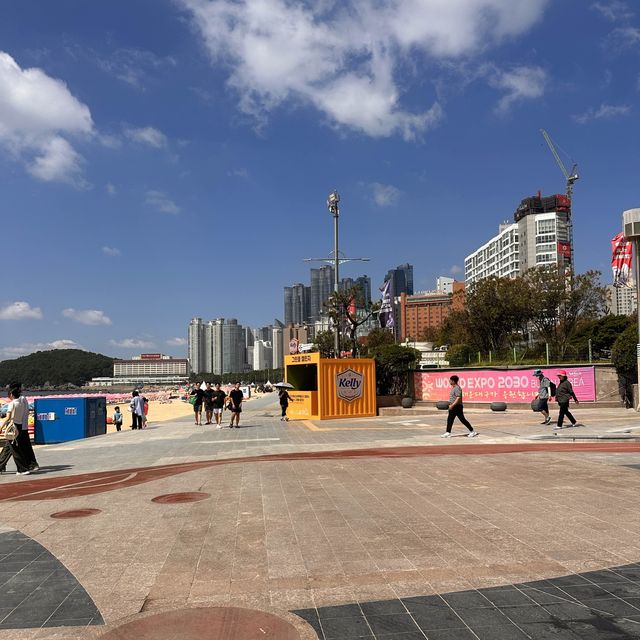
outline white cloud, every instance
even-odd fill
[[[155,344],[152,341],[131,338],[127,338],[122,340],[111,340],[109,341],[112,346],[129,349],[155,348]]]
[[[117,194],[117,188],[111,183],[107,183],[106,188],[108,195],[113,196]]]
[[[7,359],[16,358],[38,351],[45,351],[59,349],[82,349],[83,347],[74,341],[69,339],[61,339],[46,343],[25,343],[18,345],[4,347],[0,347],[0,357]]]
[[[9,54],[0,51],[0,145],[16,158],[27,163],[29,172],[35,177],[44,181],[62,181],[81,187],[87,185],[82,176],[82,158],[72,147],[66,136],[93,134],[93,124],[89,108],[72,95],[64,82],[50,77],[40,69],[34,68],[22,69]]]
[[[372,198],[376,205],[380,207],[386,207],[393,206],[398,200],[401,194],[400,190],[394,186],[375,182],[370,185],[372,190]]]
[[[102,252],[107,255],[113,257],[119,256],[121,253],[119,249],[115,247],[103,246],[102,248]]]
[[[286,0],[178,0],[189,11],[215,65],[226,64],[229,70],[228,86],[238,93],[240,110],[254,118],[259,125],[264,123],[270,111],[282,104],[310,105],[322,113],[330,124],[348,128],[376,137],[400,134],[406,139],[413,139],[435,125],[442,116],[441,106],[436,102],[428,106],[425,99],[417,108],[408,109],[403,103],[399,70],[419,60],[429,75],[429,64],[470,55],[510,37],[522,34],[540,19],[548,0],[382,0],[367,3],[354,0],[311,2],[293,2]]]
[[[83,159],[73,148],[65,138],[55,136],[43,142],[38,154],[28,168],[29,172],[35,177],[46,182],[56,181],[69,183],[82,188],[87,185],[82,175],[82,167]]]
[[[18,301],[9,303],[2,307],[0,307],[0,320],[12,320],[35,319],[42,319],[43,315],[41,309],[38,307],[32,307],[28,302],[22,301]]]
[[[640,45],[640,28],[631,26],[626,26],[613,29],[606,39],[605,45],[614,52],[620,52]]]
[[[181,211],[180,207],[163,192],[156,190],[147,191],[145,200],[146,204],[153,207],[162,213],[177,214]]]
[[[525,99],[531,99],[538,98],[544,95],[546,80],[546,73],[541,67],[532,67],[520,66],[507,71],[498,71],[489,80],[491,86],[505,91],[505,95],[500,99],[496,107],[497,112],[503,114],[507,113],[515,103]]]
[[[166,339],[166,344],[170,346],[183,346],[187,344],[187,340],[185,338],[175,337],[167,340]]]
[[[574,115],[573,119],[580,124],[585,124],[594,120],[603,119],[608,119],[628,115],[631,111],[631,107],[628,105],[611,105],[602,103],[597,109],[590,108],[582,114]]]
[[[175,66],[176,60],[170,56],[161,57],[150,51],[133,48],[122,48],[114,51],[109,58],[97,58],[95,52],[90,52],[91,56],[97,59],[98,66],[104,71],[133,87],[140,90],[144,90],[144,85],[149,79],[150,72],[164,69]]]
[[[159,130],[150,126],[140,128],[125,128],[125,134],[130,140],[156,148],[163,148],[167,146],[167,138],[165,134]]]
[[[227,176],[242,179],[248,179],[249,175],[248,170],[245,168],[237,168],[239,169],[230,170],[227,172]]]
[[[624,21],[630,19],[634,15],[627,3],[620,0],[603,0],[592,3],[592,9],[597,11],[607,19],[612,22]]]
[[[82,324],[95,326],[96,325],[111,325],[112,321],[103,311],[91,309],[85,310],[80,310],[72,308],[67,308],[62,311],[63,316]]]
[[[463,268],[461,266],[457,265],[452,265],[449,271],[452,275],[456,275],[463,274],[464,272]]]

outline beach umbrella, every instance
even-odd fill
[[[281,382],[276,384],[272,386],[274,386],[277,388],[294,389],[294,386],[286,382]]]
[[[207,387],[206,388],[206,383],[203,379],[203,381],[200,386],[200,389],[204,391]]]

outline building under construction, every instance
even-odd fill
[[[561,269],[572,269],[571,222],[571,201],[566,195],[558,194],[546,197],[539,194],[523,199],[514,214],[514,223],[501,223],[498,234],[465,258],[465,283],[467,287],[477,281],[491,276],[506,277],[515,277],[535,266],[556,266]]]

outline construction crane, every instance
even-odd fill
[[[572,200],[573,188],[574,183],[580,178],[577,172],[577,164],[574,163],[570,172],[566,168],[560,157],[552,140],[545,129],[539,129],[560,168],[566,180],[566,194],[570,201]]]
[[[571,283],[573,281],[574,263],[575,258],[574,253],[572,216],[572,207],[573,185],[579,178],[577,171],[577,164],[573,163],[570,173],[562,161],[552,140],[546,130],[540,129],[542,135],[554,157],[564,176],[566,181],[566,196],[568,200],[567,223],[568,249],[570,258],[568,266],[565,261],[567,257],[566,248],[563,254],[563,263],[565,263],[565,269]],[[558,252],[560,252],[560,243],[558,243]]]

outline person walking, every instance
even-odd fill
[[[212,424],[213,410],[213,397],[214,391],[211,386],[211,382],[206,382],[206,389],[203,391],[204,395],[204,403],[206,422],[207,425]]]
[[[0,430],[3,430],[12,420],[18,431],[18,435],[16,439],[9,444],[17,469],[16,475],[28,475],[30,472],[40,470],[31,443],[28,430],[29,408],[28,401],[22,394],[20,386],[13,386],[9,392],[9,401],[6,416],[0,424]]]
[[[464,416],[463,407],[463,395],[461,387],[459,385],[459,376],[453,375],[448,379],[451,387],[447,420],[446,431],[441,437],[447,438],[452,437],[451,433],[453,424],[456,417],[466,426],[469,431],[468,437],[476,437],[478,433]]]
[[[548,402],[552,395],[551,381],[543,373],[540,369],[536,369],[533,373],[534,377],[538,378],[539,384],[539,388],[535,397],[538,401],[538,410],[543,414],[544,418],[543,422],[541,424],[546,425],[550,424],[551,420],[548,407]]]
[[[568,378],[565,369],[558,372],[559,383],[556,390],[556,397],[559,407],[559,411],[557,423],[554,429],[564,429],[563,422],[565,415],[569,420],[572,426],[576,427],[585,426],[577,421],[569,410],[569,403],[572,398],[577,405],[579,402]]]
[[[120,432],[121,430],[122,425],[123,421],[123,416],[120,410],[119,406],[115,406],[114,413],[112,418],[113,424],[114,424],[117,431]]]
[[[131,429],[134,430],[138,429],[138,430],[142,429],[144,414],[144,400],[137,390],[134,390],[132,394],[132,399],[130,405],[132,416],[132,424]]]
[[[234,417],[235,419],[235,427],[239,428],[240,413],[242,412],[242,404],[244,397],[242,390],[240,388],[240,383],[238,382],[230,392],[229,395],[230,400],[231,420],[229,428],[234,428]]]
[[[195,416],[195,424],[201,426],[202,409],[204,398],[204,391],[199,386],[195,386],[192,390],[190,394],[190,401],[193,405],[194,412]]]
[[[222,428],[222,415],[224,407],[226,397],[226,393],[221,389],[221,384],[216,382],[212,397],[213,412],[218,430]]]
[[[279,401],[281,408],[281,421],[288,421],[287,412],[289,402],[290,398],[286,388],[281,388],[279,391]]]

